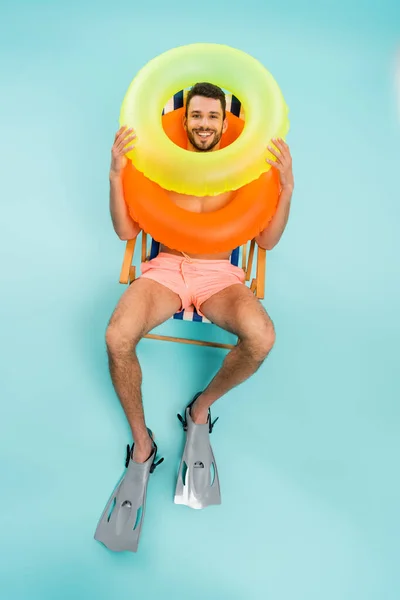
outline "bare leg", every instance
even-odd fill
[[[110,320],[106,334],[106,339],[110,373],[114,387],[123,408],[132,431],[133,439],[135,443],[133,456],[133,460],[137,462],[145,462],[150,456],[152,449],[152,443],[146,427],[141,393],[142,373],[136,353],[136,347],[141,338],[155,327],[170,318],[182,306],[179,296],[164,286],[154,281],[147,279],[138,279],[128,289],[121,298]]]
[[[275,334],[272,321],[259,301],[245,285],[236,284],[214,295],[201,305],[201,311],[205,316],[220,327],[237,335],[239,339],[237,346],[227,355],[219,371],[205,390],[193,405],[191,413],[195,423],[207,423],[208,409],[213,403],[230,390],[243,382],[256,372],[266,358],[275,343]]]

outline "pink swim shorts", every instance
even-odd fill
[[[201,316],[200,306],[213,295],[234,284],[244,284],[245,276],[243,269],[235,266],[228,260],[213,260],[193,259],[186,256],[182,256],[161,252],[157,257],[141,265],[142,278],[152,279],[168,288],[181,298],[181,311],[193,305]]]

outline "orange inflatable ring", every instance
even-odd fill
[[[135,169],[129,160],[123,174],[123,188],[130,215],[141,227],[156,240],[175,250],[196,254],[218,253],[232,250],[257,236],[268,224],[275,213],[278,203],[280,187],[278,174],[274,168],[263,173],[260,177],[232,193],[232,198],[226,206],[219,210],[207,213],[195,213],[187,211],[173,203],[167,191]],[[184,108],[166,114],[162,117],[164,131],[173,142],[182,148],[186,148],[187,136],[182,123]],[[239,137],[245,122],[227,111],[228,126],[227,131],[222,135],[220,148],[226,147]]]

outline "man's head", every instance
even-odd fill
[[[226,100],[224,92],[217,86],[206,82],[195,84],[188,93],[185,110],[184,127],[187,133],[190,150],[201,152],[214,150],[218,149],[222,134],[226,131],[227,127],[226,112]]]

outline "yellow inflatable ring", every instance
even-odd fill
[[[236,190],[256,179],[271,168],[265,161],[266,156],[272,157],[267,148],[272,137],[284,138],[289,128],[286,103],[275,80],[260,62],[242,51],[224,45],[203,43],[196,43],[172,49],[153,59],[140,70],[129,86],[121,107],[120,124],[134,128],[137,137],[134,149],[127,155],[137,170],[164,189],[197,196],[216,195],[229,190]],[[166,134],[162,125],[162,110],[169,99],[179,90],[190,87],[199,81],[208,81],[234,94],[241,101],[246,117],[244,129],[239,138],[230,145],[215,152],[191,152],[177,146]]]

